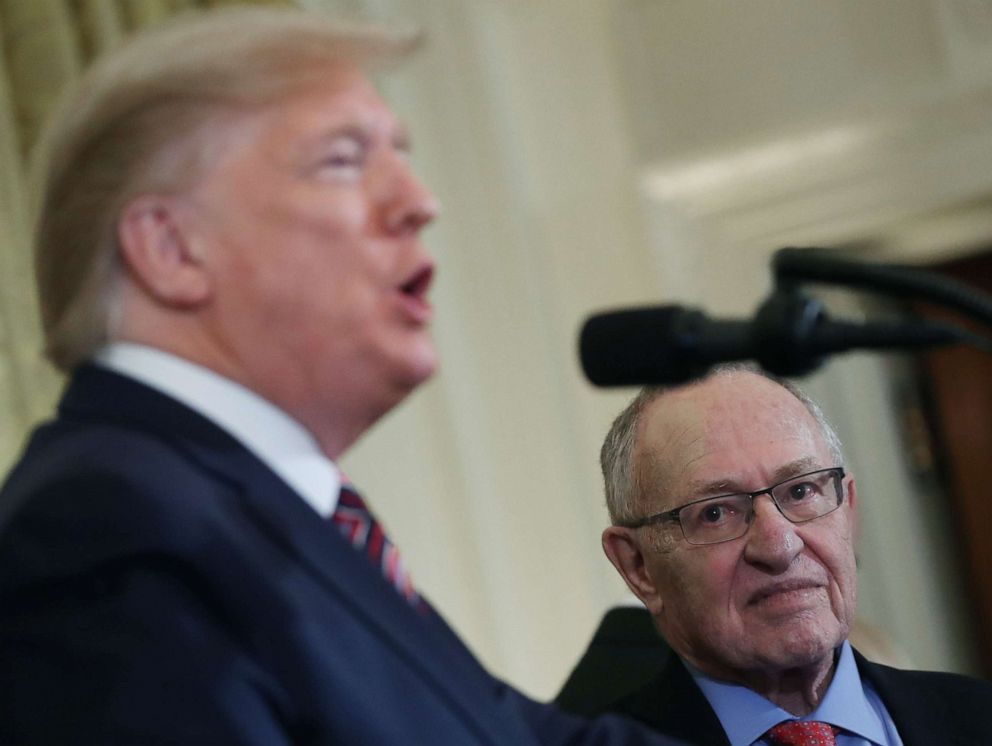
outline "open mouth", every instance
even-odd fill
[[[432,265],[427,265],[418,271],[407,281],[400,286],[401,293],[420,300],[426,300],[427,293],[431,285],[434,273],[434,269]]]
[[[400,305],[408,321],[418,328],[425,326],[429,323],[432,315],[432,308],[427,296],[434,276],[434,265],[426,262],[421,268],[416,271],[404,282],[397,287]]]

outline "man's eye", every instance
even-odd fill
[[[722,502],[695,506],[691,511],[688,511],[688,522],[702,528],[708,528],[722,525],[728,521],[732,520],[737,511],[735,509],[733,505]]]
[[[348,167],[357,166],[360,164],[360,160],[358,156],[353,154],[340,154],[330,156],[324,160],[324,164],[333,167]]]
[[[356,151],[350,151],[348,152],[340,152],[331,154],[322,159],[321,164],[321,168],[332,171],[343,170],[356,170],[362,167],[364,160],[363,154]]]
[[[335,140],[321,156],[318,163],[319,172],[328,174],[332,177],[347,176],[353,175],[363,167],[366,157],[366,149],[360,141],[351,137]]]
[[[714,505],[706,507],[701,514],[701,520],[705,523],[717,523],[725,516],[726,510],[723,506]]]
[[[791,502],[801,502],[817,495],[819,491],[818,487],[814,483],[808,482],[804,482],[798,484],[790,485],[788,491],[788,497]]]

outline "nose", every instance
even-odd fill
[[[783,516],[769,495],[764,494],[754,497],[752,523],[747,533],[744,557],[750,563],[772,573],[782,573],[789,568],[796,557],[804,549],[804,543],[795,526]]]
[[[416,175],[404,158],[397,163],[385,209],[385,220],[387,231],[397,235],[414,235],[436,218],[440,208],[438,200]]]

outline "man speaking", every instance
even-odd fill
[[[235,7],[164,27],[129,43],[97,64],[80,82],[49,130],[35,243],[37,277],[48,355],[70,378],[56,418],[36,431],[0,495],[0,744],[465,744],[666,743],[663,739],[615,716],[590,723],[529,700],[486,673],[415,589],[387,535],[334,462],[363,432],[431,375],[437,362],[429,330],[434,263],[419,234],[437,213],[435,199],[410,170],[408,133],[369,82],[368,73],[404,55],[412,43],[379,30],[347,27],[301,10]]]

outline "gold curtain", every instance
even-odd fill
[[[0,476],[19,452],[25,435],[32,424],[49,413],[61,382],[57,373],[42,359],[40,331],[34,295],[28,211],[27,176],[29,156],[45,118],[64,86],[76,78],[87,64],[135,30],[151,26],[176,13],[190,8],[232,4],[231,0],[0,0]],[[256,4],[274,4],[288,0],[255,0]]]

